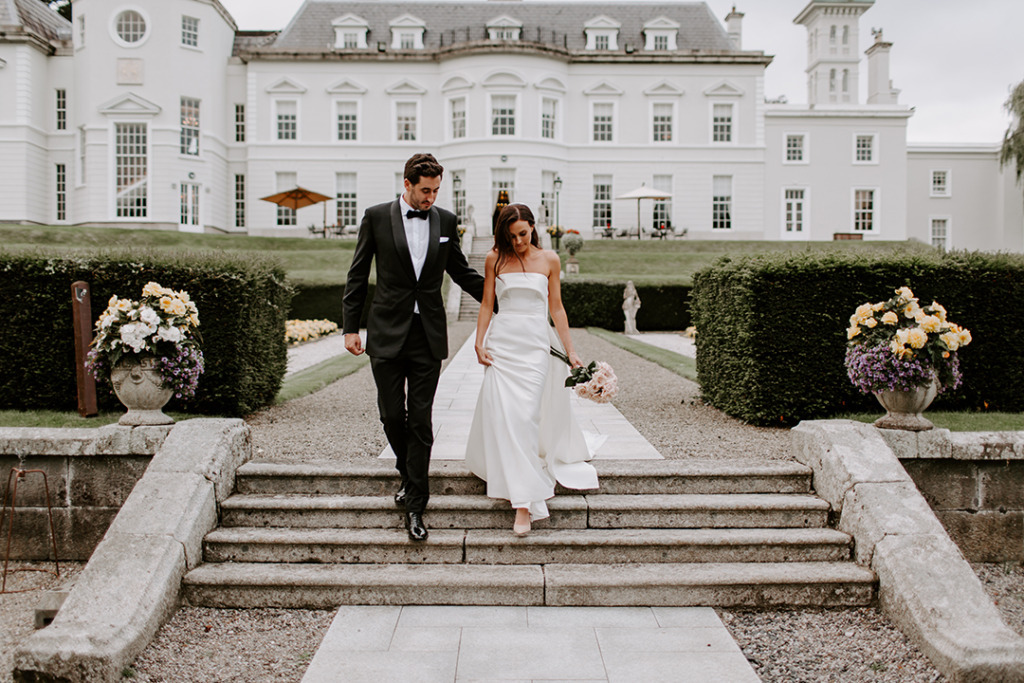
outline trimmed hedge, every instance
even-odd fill
[[[950,409],[1024,410],[1024,346],[1017,341],[1024,337],[1024,255],[955,252],[917,255],[786,254],[772,253],[731,260],[727,257],[695,274],[692,298],[693,319],[697,329],[697,366],[703,399],[731,415],[758,425],[791,425],[803,419],[828,417],[842,411],[878,408],[874,397],[858,394],[846,375],[844,360],[849,317],[860,303],[887,300],[898,286],[908,285],[923,304],[937,300],[947,308],[951,320],[971,330],[974,342],[959,352],[965,383],[956,391],[940,395],[935,404]]]
[[[337,323],[339,328],[343,328],[343,308],[342,304],[345,287],[345,283],[333,284],[312,284],[299,282],[292,284],[295,292],[288,315],[289,319],[310,320],[326,319]],[[375,285],[372,281],[368,286],[366,304],[363,309],[360,327],[366,326],[370,305],[374,295]]]
[[[574,327],[599,327],[614,331],[624,331],[624,319],[622,305],[625,282],[618,283],[585,281],[563,278],[561,282],[562,299],[570,324]],[[683,330],[691,324],[689,303],[690,287],[685,285],[669,284],[665,285],[637,285],[637,291],[642,304],[637,314],[637,328],[644,331]]]
[[[285,322],[291,295],[283,267],[275,261],[257,257],[208,252],[171,255],[165,253],[91,254],[73,257],[28,253],[0,252],[0,319],[6,320],[6,333],[0,337],[0,408],[76,410],[77,401],[70,283],[81,280],[90,284],[93,321],[102,313],[111,295],[138,300],[143,286],[150,280],[174,289],[187,291],[198,308],[206,367],[194,399],[182,408],[194,413],[241,416],[272,403],[280,387],[286,367]],[[101,406],[114,408],[120,404],[101,386],[98,391]]]

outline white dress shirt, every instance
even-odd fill
[[[416,278],[419,279],[426,259],[430,232],[428,219],[414,218],[407,217],[407,212],[414,209],[405,200],[403,194],[400,198],[400,209],[406,236],[409,247]],[[419,314],[418,302],[414,307],[414,313]]]

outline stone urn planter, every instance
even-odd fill
[[[157,358],[149,354],[127,354],[121,358],[111,370],[111,380],[115,394],[127,409],[127,413],[120,418],[119,424],[132,426],[173,424],[174,420],[161,411],[173,395],[173,389],[165,386],[157,365]]]
[[[576,255],[570,255],[566,263],[566,275],[579,275],[579,263],[575,256]]]
[[[913,431],[924,431],[933,429],[934,425],[927,419],[922,414],[932,402],[938,393],[938,385],[934,377],[928,385],[908,391],[880,391],[872,392],[888,413],[874,422],[875,427],[889,429],[899,429]]]

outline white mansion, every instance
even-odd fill
[[[309,225],[323,223],[355,225],[365,208],[396,195],[404,161],[415,151],[432,151],[447,168],[441,199],[480,234],[487,233],[498,190],[539,209],[541,221],[587,232],[601,228],[636,229],[638,203],[615,198],[640,186],[671,193],[671,200],[643,200],[642,227],[664,224],[695,239],[831,240],[835,235],[890,240],[914,238],[948,248],[1024,251],[1022,192],[1011,167],[1000,171],[997,145],[909,146],[905,134],[912,108],[900,104],[889,79],[889,49],[879,32],[863,63],[858,52],[859,19],[875,0],[811,0],[793,21],[807,28],[808,105],[765,102],[764,76],[772,57],[742,47],[741,14],[733,10],[722,25],[703,2],[642,2],[307,0],[283,31],[241,31],[218,0],[74,0],[71,24],[37,0],[0,0],[0,221],[30,224],[77,224],[305,236]],[[259,199],[297,185],[331,196],[329,203],[293,211]],[[867,102],[859,102],[861,76],[867,77]]]

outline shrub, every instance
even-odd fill
[[[336,323],[339,327],[343,327],[342,301],[345,289],[344,283],[332,284],[312,284],[299,282],[293,284],[295,292],[288,317],[295,319],[325,319]],[[363,309],[360,327],[366,326],[370,305],[373,299],[375,285],[372,281],[368,287],[366,304]]]
[[[195,397],[187,406],[189,413],[243,415],[273,402],[286,369],[285,322],[291,292],[282,267],[274,260],[242,254],[202,252],[171,255],[164,253],[119,253],[87,254],[71,257],[32,253],[0,253],[0,315],[6,322],[7,333],[0,338],[0,353],[5,361],[0,369],[0,408],[74,410],[77,403],[70,283],[81,280],[90,284],[92,317],[94,322],[112,295],[134,297],[149,280],[175,289],[188,291],[200,312],[200,331],[206,368]],[[104,390],[98,390],[101,406],[117,407],[116,399]]]
[[[850,409],[878,409],[874,398],[857,394],[844,369],[849,313],[864,301],[885,300],[897,286],[910,286],[924,304],[939,299],[974,336],[973,344],[959,352],[963,383],[956,391],[946,391],[935,403],[946,408],[1015,411],[1024,410],[1024,346],[1013,342],[1024,333],[1024,256],[976,253],[865,255],[809,252],[798,254],[770,253],[732,260],[727,257],[695,274],[692,301],[693,320],[699,332],[697,367],[704,399],[729,414],[755,424],[789,425],[803,419],[820,418]]]
[[[575,327],[595,326],[614,331],[621,331],[625,328],[622,307],[625,282],[599,282],[573,279],[561,281],[562,299],[571,325]],[[668,284],[664,285],[636,285],[641,302],[641,307],[637,314],[637,328],[644,331],[671,330],[682,330],[690,325],[689,297],[691,288],[687,285]]]

